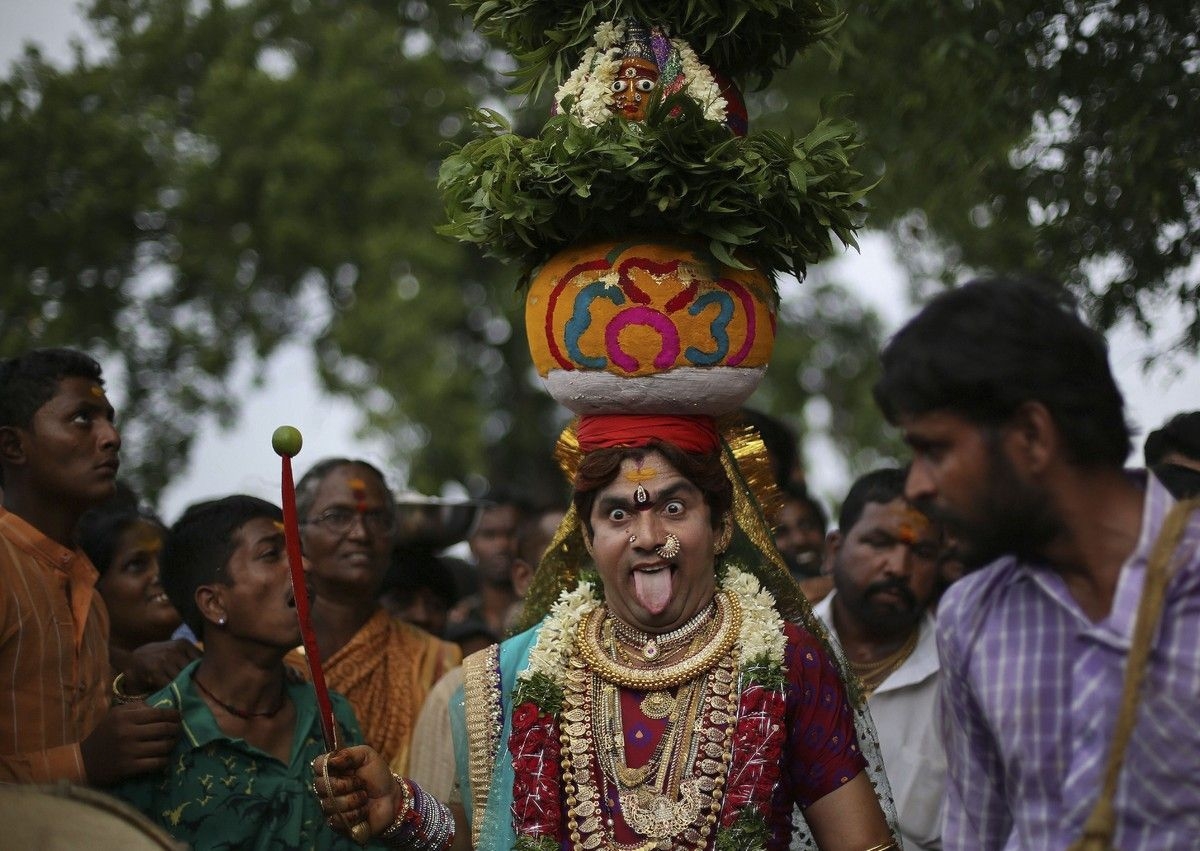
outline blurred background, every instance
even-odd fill
[[[567,495],[549,452],[568,415],[541,390],[526,350],[516,274],[433,232],[441,217],[436,168],[450,146],[470,138],[467,108],[484,104],[507,114],[522,132],[536,133],[548,108],[507,95],[509,57],[479,38],[448,1],[0,0],[0,356],[43,344],[89,349],[105,369],[124,435],[123,476],[170,520],[196,499],[238,491],[278,499],[279,471],[268,441],[275,425],[293,423],[306,435],[298,470],[331,453],[366,457],[391,473],[395,487],[448,496],[477,495],[500,483],[545,502]],[[748,100],[753,126],[808,132],[824,109],[855,118],[865,138],[861,167],[877,180],[859,247],[811,270],[806,281],[783,280],[778,349],[767,379],[750,404],[790,423],[801,441],[808,485],[829,505],[855,475],[904,452],[870,401],[878,348],[936,290],[990,271],[1029,270],[1069,281],[1094,323],[1106,330],[1132,422],[1141,435],[1200,400],[1200,268],[1200,150],[1200,7],[1180,2],[892,2],[852,3],[836,43],[812,51]]]

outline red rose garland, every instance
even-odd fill
[[[557,838],[561,820],[559,773],[560,746],[557,721],[553,715],[541,712],[533,701],[526,701],[515,708],[512,719],[512,729],[508,746],[513,761],[514,779],[512,812],[517,836]]]
[[[726,795],[720,821],[722,827],[730,827],[744,809],[751,808],[765,819],[769,816],[773,793],[780,774],[780,759],[786,736],[784,715],[786,703],[781,689],[770,689],[758,684],[750,684],[744,688],[740,697],[737,719],[732,744],[730,767],[726,781]]]

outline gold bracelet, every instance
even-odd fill
[[[126,674],[122,672],[117,674],[112,683],[111,688],[114,700],[116,704],[124,704],[143,701],[150,696],[149,692],[133,695],[125,693],[122,688]]]
[[[401,800],[397,807],[392,823],[377,837],[386,844],[398,836],[406,826],[406,818],[412,807],[412,797],[406,779],[392,771],[393,780],[400,786]]]

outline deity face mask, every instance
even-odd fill
[[[621,61],[616,79],[612,83],[613,98],[611,110],[631,121],[642,121],[645,117],[645,111],[651,93],[656,87],[660,75],[654,62],[639,58],[627,58]]]

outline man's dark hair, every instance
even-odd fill
[[[868,503],[886,504],[903,497],[907,472],[904,468],[882,468],[863,475],[853,483],[840,509],[838,521],[840,534],[847,536],[860,519]]]
[[[1178,413],[1169,419],[1164,425],[1150,433],[1145,440],[1144,449],[1145,464],[1148,468],[1161,464],[1166,454],[1175,453],[1200,462],[1200,411]]]
[[[685,452],[673,444],[654,438],[643,447],[616,447],[596,450],[583,457],[576,474],[573,500],[578,517],[590,534],[593,530],[591,524],[591,511],[599,491],[616,479],[623,461],[627,458],[642,458],[656,450],[685,478],[694,484],[702,493],[711,514],[711,524],[715,530],[732,505],[733,497],[732,486],[725,473],[718,453],[705,454]]]
[[[42,348],[29,351],[17,356],[0,361],[0,427],[28,428],[36,411],[56,394],[59,382],[66,378],[78,377],[91,380],[103,386],[100,364],[88,355],[76,350],[64,348]]]
[[[486,508],[493,508],[507,506],[515,508],[520,518],[525,518],[533,512],[533,502],[518,491],[503,485],[493,485],[480,497]]]
[[[303,475],[296,486],[296,501],[298,515],[303,523],[311,511],[315,502],[317,490],[329,473],[335,469],[347,466],[357,466],[365,468],[377,478],[384,491],[387,504],[394,504],[394,497],[383,473],[373,465],[365,460],[334,457],[319,461]]]
[[[228,584],[227,564],[237,547],[235,535],[240,528],[252,520],[260,518],[282,521],[282,510],[269,502],[252,496],[234,495],[189,506],[168,532],[160,560],[162,581],[168,596],[186,623],[199,638],[203,639],[204,620],[195,601],[196,590],[201,586],[216,583]]]
[[[442,557],[427,547],[413,546],[395,546],[393,550],[391,559],[383,584],[381,594],[392,593],[399,600],[407,604],[420,589],[427,589],[449,609],[457,603],[459,597],[453,573]]]
[[[780,489],[784,503],[791,502],[798,502],[804,504],[817,521],[824,532],[828,527],[828,515],[825,509],[817,499],[810,493],[805,485],[800,483],[790,481],[780,485]]]
[[[1130,431],[1124,417],[1124,403],[1109,366],[1104,337],[1083,322],[1066,290],[1041,279],[995,278],[975,281],[937,296],[893,337],[882,353],[882,375],[874,389],[875,398],[887,419],[894,423],[903,416],[942,410],[952,411],[981,426],[1001,426],[1025,402],[1038,401],[1049,410],[1062,437],[1069,461],[1081,466],[1122,466],[1131,449]]]

